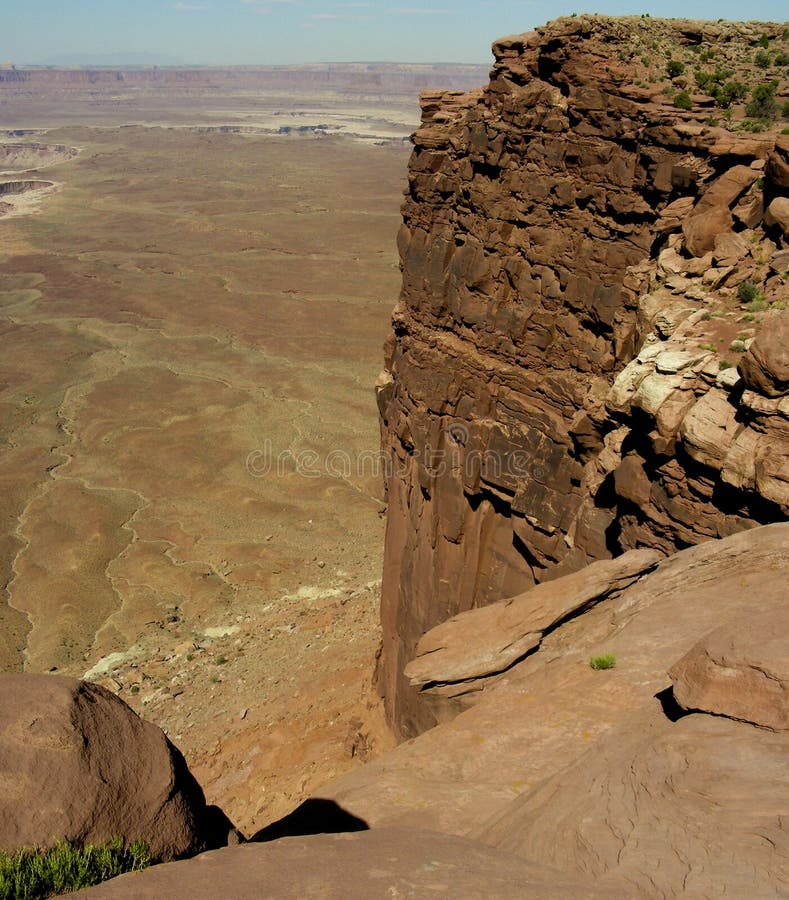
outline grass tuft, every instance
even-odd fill
[[[602,670],[614,668],[616,664],[616,658],[614,654],[605,654],[591,657],[589,663],[591,668],[595,670]]]
[[[61,840],[49,850],[23,848],[13,853],[0,852],[0,900],[36,900],[87,888],[126,872],[144,869],[151,864],[149,849],[143,841],[135,841],[126,846],[121,839],[116,838],[98,846],[88,845],[84,847]]]

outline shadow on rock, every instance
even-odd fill
[[[251,842],[267,842],[286,837],[332,833],[356,832],[369,830],[367,823],[343,809],[335,802],[327,799],[313,798],[305,801],[288,815],[256,832],[250,839]]]

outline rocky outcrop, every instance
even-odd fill
[[[670,96],[689,82],[703,48],[714,47],[715,61],[758,84],[752,55],[762,33],[782,47],[782,26],[578,17],[554,22],[536,32],[497,41],[490,85],[477,92],[424,93],[422,127],[416,132],[399,242],[404,283],[378,391],[383,445],[389,458],[388,511],[382,602],[383,642],[378,681],[398,735],[408,738],[435,724],[437,707],[420,692],[426,672],[411,680],[404,674],[424,633],[459,613],[521,594],[531,587],[632,549],[674,550],[786,517],[789,507],[789,436],[781,341],[789,296],[787,247],[779,200],[787,194],[787,140],[774,129],[744,133],[710,121],[714,99],[694,94],[689,111],[679,111]],[[672,84],[665,71],[667,52],[687,67],[684,84]]]
[[[118,836],[128,842],[140,840],[147,842],[154,860],[172,860],[236,840],[232,827],[220,811],[206,806],[202,790],[190,773],[181,755],[159,728],[142,720],[116,696],[98,686],[59,676],[14,674],[0,676],[0,778],[5,787],[0,798],[0,847],[8,852],[22,847],[47,847],[62,839],[80,843],[101,843]]]
[[[789,889],[789,838],[782,815],[789,792],[785,637],[787,626],[786,585],[789,574],[789,523],[754,528],[673,554],[574,618],[567,619],[543,638],[537,650],[479,689],[470,708],[320,792],[372,827],[409,826],[471,837],[538,864],[556,867],[564,876],[622,880],[627,887],[612,888],[613,896],[783,896]],[[492,626],[464,631],[470,659],[496,642]],[[557,594],[584,596],[584,585],[572,574],[550,584]],[[590,664],[591,656],[614,655],[615,667],[597,672]],[[502,661],[513,622],[501,620]],[[480,610],[459,614],[454,628],[473,623]],[[529,607],[523,602],[524,631],[528,629]],[[531,591],[540,598],[549,584]],[[598,562],[588,571],[605,571]]]

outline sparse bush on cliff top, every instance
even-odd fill
[[[739,284],[737,291],[738,299],[743,303],[748,303],[756,299],[759,294],[757,286],[750,280],[745,280]]]
[[[682,91],[675,96],[673,102],[674,106],[680,109],[687,110],[692,109],[693,104],[690,96],[687,91]]]
[[[667,64],[667,72],[670,78],[674,78],[682,75],[685,71],[685,65],[678,60],[670,59]]]
[[[777,116],[778,106],[775,95],[778,87],[778,81],[774,79],[770,82],[758,85],[751,91],[751,99],[748,103],[745,111],[747,116],[767,122],[771,121]]]
[[[147,868],[151,862],[148,848],[144,842],[134,842],[125,847],[120,839],[113,839],[102,845],[81,847],[61,840],[50,850],[22,849],[12,854],[0,852],[0,900],[37,900],[90,887],[121,874]]]

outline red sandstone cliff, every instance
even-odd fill
[[[490,84],[480,92],[423,94],[423,126],[416,132],[400,240],[404,284],[378,392],[384,448],[391,462],[382,615],[384,634],[379,680],[394,726],[406,738],[436,723],[435,711],[403,675],[422,634],[456,613],[491,603],[630,548],[649,547],[665,553],[760,524],[783,520],[789,507],[787,400],[787,313],[789,139],[773,127],[753,134],[726,123],[689,72],[712,46],[717,66],[731,66],[751,88],[767,77],[752,61],[761,35],[781,46],[786,43],[779,26],[581,17],[559,20],[536,32],[496,42]],[[687,74],[672,82],[665,73],[667,56],[684,61]],[[693,108],[681,112],[669,96],[686,86]],[[746,281],[756,290],[756,305],[737,290]],[[787,92],[785,68],[778,73],[778,100]]]

